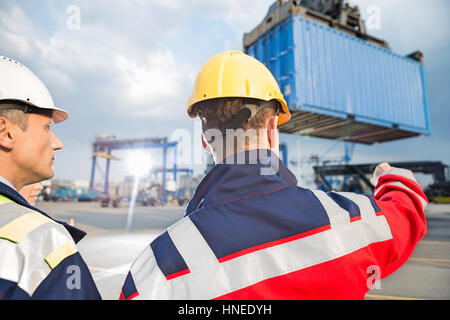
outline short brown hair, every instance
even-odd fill
[[[15,109],[0,109],[0,117],[3,117],[9,120],[20,127],[23,131],[26,131],[28,126],[28,114],[27,114],[21,110]]]
[[[264,103],[265,107],[260,107],[252,118],[242,124],[240,128],[245,131],[249,129],[255,129],[258,137],[258,129],[265,129],[269,119],[277,114],[280,107],[279,103],[275,100],[269,104],[258,99],[240,98],[218,98],[199,102],[193,106],[192,113],[200,118],[202,123],[202,129],[203,133],[210,129],[216,129],[224,133],[226,129],[238,129],[236,128],[228,128],[229,121],[235,117],[244,108],[246,104],[259,105]],[[223,136],[224,140],[223,139],[224,151],[225,149],[225,136]],[[235,151],[237,146],[235,140]],[[246,145],[248,143],[246,139]],[[208,141],[210,144],[212,141]]]
[[[193,106],[193,113],[198,115],[202,122],[202,128],[203,132],[209,129],[217,129],[221,131],[228,129],[225,124],[239,113],[238,112],[248,104],[258,104],[261,102],[257,99],[239,98],[219,98],[217,99],[212,99],[199,102]],[[241,128],[245,130],[252,128],[253,129],[262,129],[266,126],[268,119],[276,114],[276,109],[279,108],[279,103],[275,101],[274,102],[271,108],[265,107],[258,110],[254,117],[247,122],[243,124]]]

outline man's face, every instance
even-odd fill
[[[53,123],[52,119],[46,116],[37,114],[29,114],[27,130],[23,131],[18,127],[15,135],[14,158],[15,162],[20,168],[22,174],[26,177],[27,183],[32,183],[52,178],[54,174],[53,168],[55,156],[55,151],[63,148],[63,144],[50,129]]]

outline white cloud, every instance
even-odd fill
[[[27,40],[23,37],[19,35],[9,32],[6,30],[0,30],[0,36],[5,42],[11,44],[9,45],[14,46],[18,53],[22,56],[26,56],[30,54],[30,47]]]
[[[389,43],[394,51],[401,49],[400,54],[408,54],[419,49],[423,51],[432,50],[448,46],[450,35],[450,26],[448,20],[449,4],[448,0],[429,1],[413,0],[381,1],[383,0],[353,0],[359,6],[362,18],[365,20],[372,14],[367,10],[372,6],[379,7],[380,25],[380,29],[369,29],[367,33],[381,38]]]
[[[214,0],[216,1],[205,0],[187,1],[179,0],[178,2],[186,14],[200,15],[225,21],[231,28],[239,29],[243,28],[249,30],[255,27],[259,23],[261,22],[274,0]]]
[[[228,39],[227,47],[231,46],[235,49],[241,48],[243,34],[250,31],[258,25],[264,18],[271,4],[273,4],[275,0],[217,0],[213,1],[209,0],[205,0],[185,1],[179,0],[183,8],[183,12],[188,15],[206,17],[210,19],[214,19],[225,22],[228,26],[233,35],[233,39]]]
[[[31,47],[28,38],[32,29],[31,23],[20,9],[16,7],[12,7],[9,11],[4,10],[0,11],[0,38],[2,43],[2,47],[6,48],[15,49],[20,56],[26,56],[30,55],[31,51]]]
[[[127,106],[132,108],[130,113],[142,115],[160,115],[167,114],[171,110],[175,111],[180,106],[184,106],[186,97],[194,79],[194,72],[191,66],[186,64],[181,64],[176,61],[172,52],[166,49],[157,49],[146,54],[144,61],[140,62],[121,55],[117,56],[115,60],[115,68],[117,68],[123,87],[121,91],[125,94],[121,99]]]

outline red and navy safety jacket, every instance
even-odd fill
[[[377,181],[374,195],[345,192],[327,192],[299,187],[293,175],[276,156],[275,174],[261,174],[266,167],[261,160],[254,164],[217,164],[201,182],[186,209],[186,215],[156,238],[133,263],[122,288],[121,299],[362,299],[375,281],[386,277],[399,268],[410,256],[419,240],[426,234],[426,221],[424,213],[427,199],[410,170],[395,168],[381,175]]]
[[[80,300],[101,298],[90,272],[77,249],[76,244],[84,237],[86,233],[64,222],[56,221],[40,210],[30,205],[18,192],[0,181],[0,300],[7,299],[36,300],[53,299],[59,300],[74,299]]]

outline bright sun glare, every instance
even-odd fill
[[[151,159],[149,154],[143,151],[135,151],[131,153],[130,153],[127,160],[127,166],[130,173],[136,176],[142,176],[148,173],[151,167]]]

